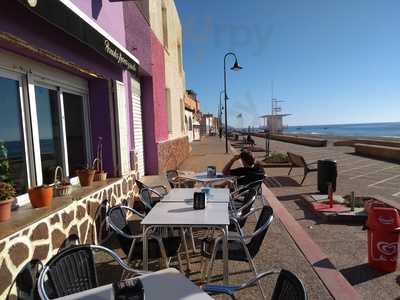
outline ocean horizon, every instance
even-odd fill
[[[314,125],[288,126],[288,128],[284,129],[284,133],[299,134],[326,135],[339,136],[369,137],[391,138],[400,139],[400,122],[382,122],[380,123],[368,123],[346,124],[336,124]]]

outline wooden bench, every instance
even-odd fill
[[[304,175],[301,183],[302,185],[308,173],[312,172],[317,171],[317,168],[311,168],[310,166],[315,164],[318,162],[306,163],[305,158],[300,155],[295,154],[290,152],[287,152],[288,157],[290,165],[291,165],[288,174],[289,175],[294,167],[303,167],[304,169]]]
[[[357,154],[365,156],[372,157],[385,160],[397,162],[400,162],[400,149],[399,147],[377,146],[379,145],[358,144],[354,144],[355,152]]]

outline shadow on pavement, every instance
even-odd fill
[[[379,272],[373,269],[366,263],[359,265],[340,270],[342,274],[349,282],[353,286],[379,277],[386,275],[386,273]]]
[[[264,179],[264,182],[268,188],[288,187],[301,187],[301,185],[295,180],[290,177],[286,176],[271,176]]]

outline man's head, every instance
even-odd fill
[[[252,167],[254,165],[255,161],[253,154],[249,151],[245,150],[240,153],[240,157],[244,166],[247,167]]]

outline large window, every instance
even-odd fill
[[[0,181],[12,183],[16,189],[18,195],[25,193],[27,189],[28,185],[25,145],[24,140],[22,121],[21,106],[20,81],[18,80],[0,76],[0,101],[1,105],[0,114]]]
[[[80,167],[85,166],[90,162],[90,144],[87,113],[86,94],[86,88],[74,87],[66,82],[53,80],[51,72],[48,77],[13,72],[0,68],[0,181],[11,182],[16,189],[18,196],[26,194],[28,187],[43,184],[53,183],[55,167],[60,166],[64,169],[64,176],[75,177],[75,170]],[[19,199],[22,203],[28,198],[24,196]],[[71,80],[75,84],[79,79]]]

